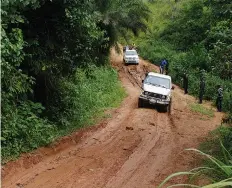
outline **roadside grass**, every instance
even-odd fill
[[[55,113],[51,113],[52,117],[55,121],[40,121],[36,119],[34,114],[27,114],[23,108],[23,114],[15,114],[13,118],[28,119],[32,118],[32,124],[23,124],[23,130],[21,125],[14,125],[14,133],[23,132],[27,136],[17,136],[19,135],[4,134],[4,143],[1,148],[2,159],[1,162],[3,164],[11,160],[15,160],[23,153],[29,152],[43,146],[47,146],[63,136],[68,135],[81,128],[94,125],[98,123],[103,119],[112,117],[108,110],[110,110],[118,107],[126,96],[125,90],[118,79],[117,71],[109,66],[105,66],[99,67],[93,66],[86,69],[79,69],[74,77],[69,79],[61,79],[60,84],[56,87],[59,87],[59,91],[61,94],[61,100],[56,107]]]
[[[204,106],[199,104],[193,104],[195,103],[191,104],[190,103],[190,107],[191,111],[199,113],[203,115],[205,115],[212,118],[213,116],[214,118],[214,111],[211,109],[209,109],[205,107]]]
[[[201,142],[200,150],[192,148],[185,150],[193,152],[201,156],[201,161],[202,165],[193,169],[189,171],[181,172],[177,172],[170,175],[157,187],[159,188],[164,187],[196,187],[207,188],[232,187],[232,127],[227,125],[223,125],[215,130],[211,131],[209,136],[202,144]],[[189,177],[188,181],[183,183],[179,182],[176,184],[165,186],[166,183],[172,183],[170,180],[175,177],[179,177],[180,176],[185,176]]]
[[[200,150],[211,155],[224,162],[225,163],[229,164],[231,160],[231,166],[232,164],[232,128],[231,126],[226,124],[222,124],[221,126],[214,130],[209,133],[209,135],[204,142],[200,144]],[[209,161],[205,160],[204,161],[204,165],[210,166]],[[230,154],[230,157],[225,155],[226,153]],[[215,173],[216,177],[219,175]],[[213,167],[212,164],[211,167]]]
[[[189,176],[189,178],[188,183],[180,183],[169,186],[167,187],[191,187],[212,188],[227,187],[231,187],[232,185],[232,157],[231,155],[222,143],[221,141],[221,148],[223,151],[224,156],[224,160],[220,160],[217,158],[194,148],[186,149],[188,151],[192,151],[198,154],[204,158],[208,161],[208,164],[204,166],[198,167],[186,172],[180,172],[174,173],[168,176],[158,187],[159,188],[163,187],[168,181],[174,177],[183,176]],[[197,180],[204,180],[202,179],[208,180],[212,184],[203,185],[199,186],[195,184],[199,181]],[[216,174],[217,176],[214,175]]]
[[[128,31],[125,36],[126,36],[126,41],[124,38],[120,38],[120,42],[121,44],[125,44],[129,43],[130,44],[134,43],[139,46],[144,42],[148,36],[153,35],[157,36],[158,37],[160,33],[164,30],[171,19],[169,18],[174,18],[178,11],[182,3],[178,2],[179,3],[175,3],[174,0],[157,0],[154,2],[150,2],[148,1],[146,2],[150,10],[150,18],[147,22],[148,32],[144,33],[145,32],[140,32],[139,31],[138,36],[134,36],[132,32]]]
[[[98,123],[103,119],[110,118],[111,114],[105,112],[118,107],[119,107],[122,101],[127,95],[118,78],[117,72],[113,68],[105,66],[107,67],[93,67],[88,69],[88,78],[85,73],[81,70],[77,73],[76,77],[76,81],[74,81],[74,86],[71,87],[72,93],[74,95],[71,95],[69,101],[72,101],[70,112],[72,115],[69,120],[69,126],[63,126],[58,135],[59,137],[62,136],[67,135],[76,130],[82,128],[94,125]]]
[[[113,110],[114,109],[120,106],[120,105],[122,101],[126,96],[125,90],[121,87],[120,87],[118,92],[116,93],[120,94],[116,97],[118,98],[111,98],[116,100],[112,101],[111,105],[97,109],[94,109],[97,111],[91,113],[91,109],[88,113],[83,119],[81,122],[75,121],[72,122],[70,126],[60,129],[56,138],[57,139],[63,136],[65,136],[70,134],[73,132],[77,131],[78,129],[87,127],[92,126],[97,124],[101,121],[105,119],[111,118],[113,116],[109,113],[105,113],[105,111]]]

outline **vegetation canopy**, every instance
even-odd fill
[[[145,23],[149,13],[148,9],[142,0],[130,0],[126,1],[116,0],[103,1],[95,0],[19,0],[3,0],[1,8],[2,23],[1,28],[1,39],[2,95],[2,149],[3,161],[21,153],[49,143],[66,130],[71,130],[81,125],[88,124],[88,120],[95,116],[105,108],[115,106],[114,100],[118,103],[124,94],[117,80],[117,74],[107,66],[110,47],[116,45],[119,37],[129,29],[135,33],[140,30],[144,31],[146,27]]]

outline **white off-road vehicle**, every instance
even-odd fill
[[[139,57],[136,50],[132,49],[134,50],[125,50],[123,57],[123,62],[124,60],[125,65],[131,64],[135,64],[138,65],[139,63]]]
[[[142,88],[143,90],[139,98],[138,105],[140,107],[144,107],[144,106],[146,103],[158,106],[158,107],[162,107],[162,108],[165,112],[169,111],[170,112],[171,111],[172,93],[172,89],[174,89],[174,87],[172,85],[172,81],[170,76],[156,73],[151,72],[147,74],[147,75],[143,82]]]

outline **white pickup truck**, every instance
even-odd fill
[[[131,64],[135,64],[138,65],[139,63],[139,57],[136,50],[125,50],[123,57],[123,62],[124,60],[125,65]]]
[[[169,111],[170,113],[171,109],[172,96],[172,92],[171,90],[175,88],[172,85],[171,77],[170,76],[156,73],[151,72],[147,74],[147,75],[143,82],[142,88],[143,90],[140,96],[139,97],[138,106],[140,107],[144,107],[145,103],[152,104],[163,108],[165,112]]]

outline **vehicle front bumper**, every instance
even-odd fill
[[[140,99],[147,102],[151,104],[162,105],[169,105],[170,101],[171,100],[168,100],[157,98],[152,97],[141,94],[139,97],[139,99]]]
[[[125,60],[125,63],[128,64],[139,64],[139,60]]]

